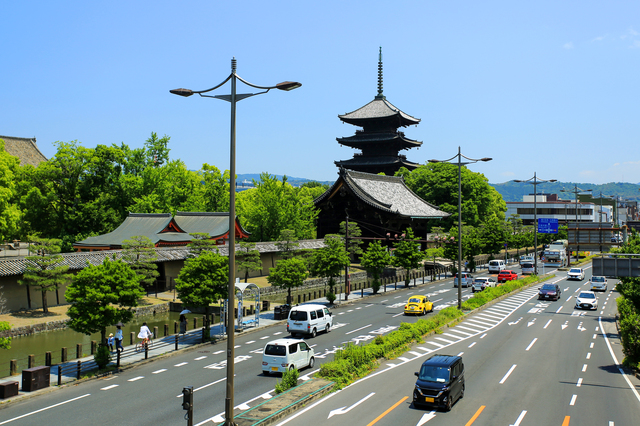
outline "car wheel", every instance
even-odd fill
[[[289,366],[288,371],[292,371],[296,368],[295,367],[293,364]]]
[[[445,407],[445,411],[450,411],[452,407],[452,400],[450,395],[447,399],[447,401]]]
[[[464,396],[465,388],[464,384],[463,386],[459,397],[459,399],[462,399]]]
[[[313,328],[312,332],[311,334],[314,339],[317,335],[317,332],[316,328]]]
[[[290,334],[292,338],[295,338],[297,334],[292,332]]]
[[[263,370],[263,375],[265,376],[269,376],[270,374],[270,372],[265,370]]]
[[[423,308],[422,313],[423,316],[427,314],[426,308]]]
[[[313,357],[312,356],[309,362],[308,366],[310,369],[314,367],[315,362],[315,358]]]
[[[328,333],[329,333],[330,329],[330,325],[328,323],[325,327],[325,332]]]

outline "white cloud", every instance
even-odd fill
[[[564,50],[565,49],[572,49],[574,48],[573,43],[574,42],[568,42],[563,45]]]
[[[636,36],[640,35],[640,33],[639,33],[632,28],[629,28],[628,32],[630,35],[635,37]]]
[[[602,41],[604,40],[606,36],[599,36],[592,39],[592,42]]]

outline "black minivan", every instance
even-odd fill
[[[437,354],[432,356],[423,363],[419,372],[414,373],[418,377],[413,394],[413,404],[415,408],[426,405],[431,406],[441,407],[449,411],[455,402],[459,399],[463,397],[465,388],[464,365],[460,356],[441,355]]]

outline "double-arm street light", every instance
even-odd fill
[[[248,82],[236,74],[237,63],[234,57],[231,62],[231,73],[224,81],[212,88],[200,91],[195,91],[187,89],[180,89],[170,90],[170,93],[186,97],[196,94],[201,96],[223,100],[231,103],[230,155],[230,196],[229,219],[229,249],[228,253],[229,261],[228,299],[227,310],[227,366],[225,409],[225,425],[235,425],[233,418],[234,405],[233,401],[234,391],[234,334],[235,330],[234,323],[235,271],[235,223],[236,215],[235,202],[236,186],[235,182],[236,176],[235,168],[236,164],[236,103],[243,99],[265,93],[272,89],[289,91],[300,87],[302,83],[286,81],[273,86],[259,86]],[[237,79],[249,86],[263,91],[255,93],[241,94],[236,94],[236,87]],[[231,80],[231,95],[208,95],[204,94],[219,88],[226,83]]]
[[[534,176],[532,178],[525,180],[514,180],[514,182],[521,183],[529,183],[533,185],[534,191],[534,245],[535,249],[534,262],[535,273],[538,274],[538,266],[537,261],[538,257],[537,253],[538,247],[537,233],[538,229],[537,214],[537,190],[536,188],[538,183],[549,182],[556,182],[556,179],[545,180],[537,178],[536,172],[534,172]]]
[[[574,185],[574,190],[566,190],[564,189],[560,192],[567,192],[575,194],[576,206],[575,210],[576,222],[575,237],[576,235],[576,262],[580,261],[579,260],[579,231],[578,210],[579,206],[578,205],[579,200],[578,199],[578,194],[586,192],[592,192],[592,189],[583,190]],[[569,262],[570,264],[570,257]]]
[[[458,282],[458,309],[462,310],[461,305],[462,301],[461,298],[462,278],[461,274],[462,270],[462,235],[461,230],[462,226],[461,209],[461,166],[475,163],[479,161],[486,162],[492,160],[492,158],[473,159],[462,155],[459,147],[457,155],[445,160],[429,160],[430,163],[450,162],[452,159],[457,158],[457,162],[451,164],[457,164],[458,168],[458,266],[457,270]],[[466,162],[462,162],[462,158],[469,160]]]

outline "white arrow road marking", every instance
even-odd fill
[[[568,327],[568,321],[567,321],[562,325],[561,326],[562,330],[563,330]]]
[[[519,323],[522,318],[521,316],[519,319],[514,322],[509,322],[508,325],[514,325]]]
[[[512,425],[510,426],[519,426],[525,415],[526,415],[527,411],[525,410],[526,411],[522,411],[515,423]]]
[[[416,426],[421,426],[428,422],[430,420],[436,417],[435,412],[436,411],[432,411],[429,413],[424,414]]]
[[[354,404],[347,408],[346,406],[335,410],[332,410],[327,418],[331,418],[333,415],[344,414],[346,413],[368,399],[374,395],[375,395],[375,392],[370,393],[370,394]]]
[[[531,327],[530,326],[535,324],[535,322],[536,318],[533,318],[533,320],[527,323],[527,327]]]

